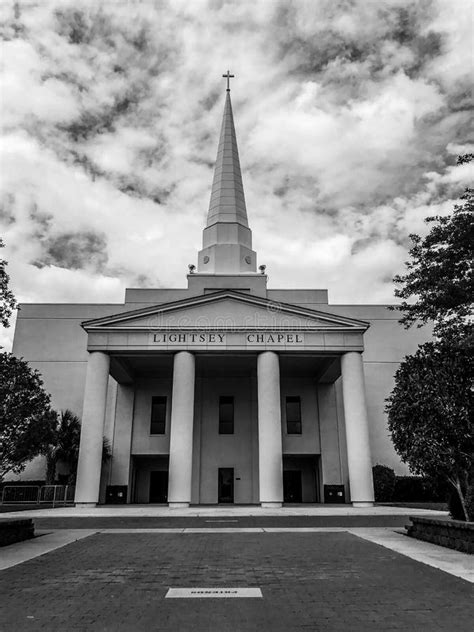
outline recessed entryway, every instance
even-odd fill
[[[319,455],[283,455],[283,494],[285,503],[315,503],[319,501]]]
[[[166,504],[168,500],[169,460],[168,455],[145,456],[140,456],[132,457],[132,479],[131,481],[133,493],[133,502],[143,504],[149,503],[156,504]]]

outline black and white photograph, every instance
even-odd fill
[[[471,632],[474,615],[474,274],[473,0],[0,0],[0,632]]]

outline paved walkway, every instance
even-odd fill
[[[300,631],[387,631],[471,631],[474,614],[473,584],[400,554],[394,550],[393,539],[405,537],[386,529],[356,529],[349,533],[342,528],[329,531],[275,528],[242,530],[223,527],[212,532],[199,529],[133,531],[117,530],[91,534],[83,529],[72,536],[83,538],[40,556],[0,572],[0,628],[3,632],[83,630],[195,632]],[[262,591],[262,599],[164,599],[169,587],[231,588],[236,587],[259,587]],[[473,557],[450,552],[467,560]],[[416,543],[436,549],[442,548],[424,543]],[[61,531],[63,539],[71,532]],[[24,543],[6,549],[28,545]]]

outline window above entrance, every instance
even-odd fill
[[[166,420],[167,396],[153,396],[152,399],[151,411],[150,428],[150,434],[153,435],[161,434],[165,434],[166,428]]]
[[[234,396],[219,396],[219,434],[234,434]]]
[[[302,434],[301,413],[301,398],[298,396],[286,396],[286,416],[287,434]]]

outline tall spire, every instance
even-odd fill
[[[214,174],[207,223],[207,227],[219,221],[230,222],[238,222],[248,227],[247,214],[242,179],[230,95],[230,89],[227,88],[225,104]]]
[[[227,87],[223,118],[213,180],[206,227],[203,232],[203,247],[198,256],[198,269],[200,273],[221,274],[239,274],[256,272],[256,254],[252,249],[252,236],[248,224],[247,213],[240,166],[230,95],[229,78],[233,76],[228,72],[224,76],[227,80]]]

